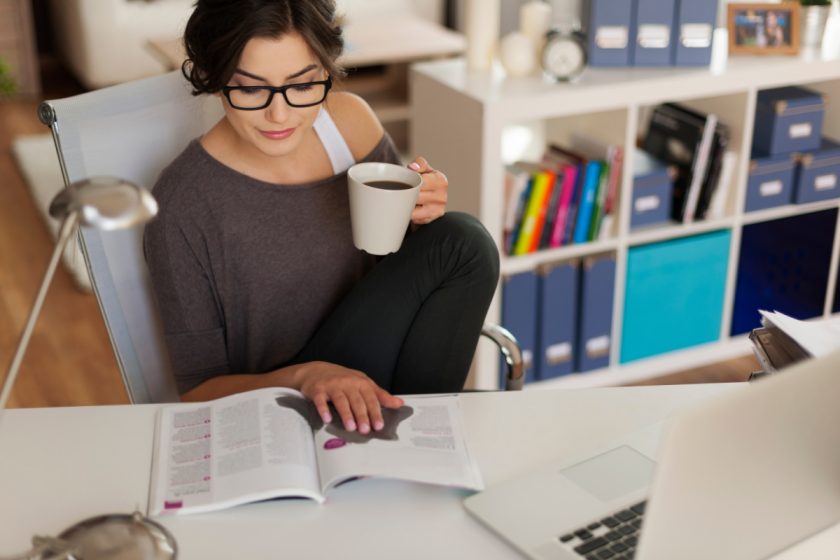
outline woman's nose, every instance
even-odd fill
[[[278,92],[274,96],[266,110],[267,119],[273,122],[282,123],[287,119],[289,112],[289,107],[285,100],[284,96]]]

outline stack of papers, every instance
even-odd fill
[[[763,327],[753,330],[749,337],[753,344],[753,350],[765,373],[772,373],[784,367],[810,357],[819,357],[840,349],[840,320],[832,319],[827,320],[805,321],[798,320],[779,312],[761,310]]]

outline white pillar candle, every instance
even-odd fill
[[[499,37],[500,21],[500,0],[466,0],[465,11],[465,33],[467,41],[467,48],[466,55],[467,65],[470,70],[488,70],[491,66],[497,42]]]
[[[535,52],[535,56],[539,57],[543,48],[546,35],[551,26],[552,20],[552,8],[547,2],[540,0],[531,0],[521,6],[519,14],[520,31],[527,36],[531,40]]]

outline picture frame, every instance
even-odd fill
[[[743,54],[754,55],[795,55],[799,53],[800,3],[796,2],[766,3],[732,3],[728,5],[727,22],[729,41],[729,53],[735,55]]]

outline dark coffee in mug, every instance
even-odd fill
[[[365,182],[366,185],[376,188],[386,190],[404,190],[414,188],[410,185],[399,181],[389,180],[375,180],[371,181]]]

